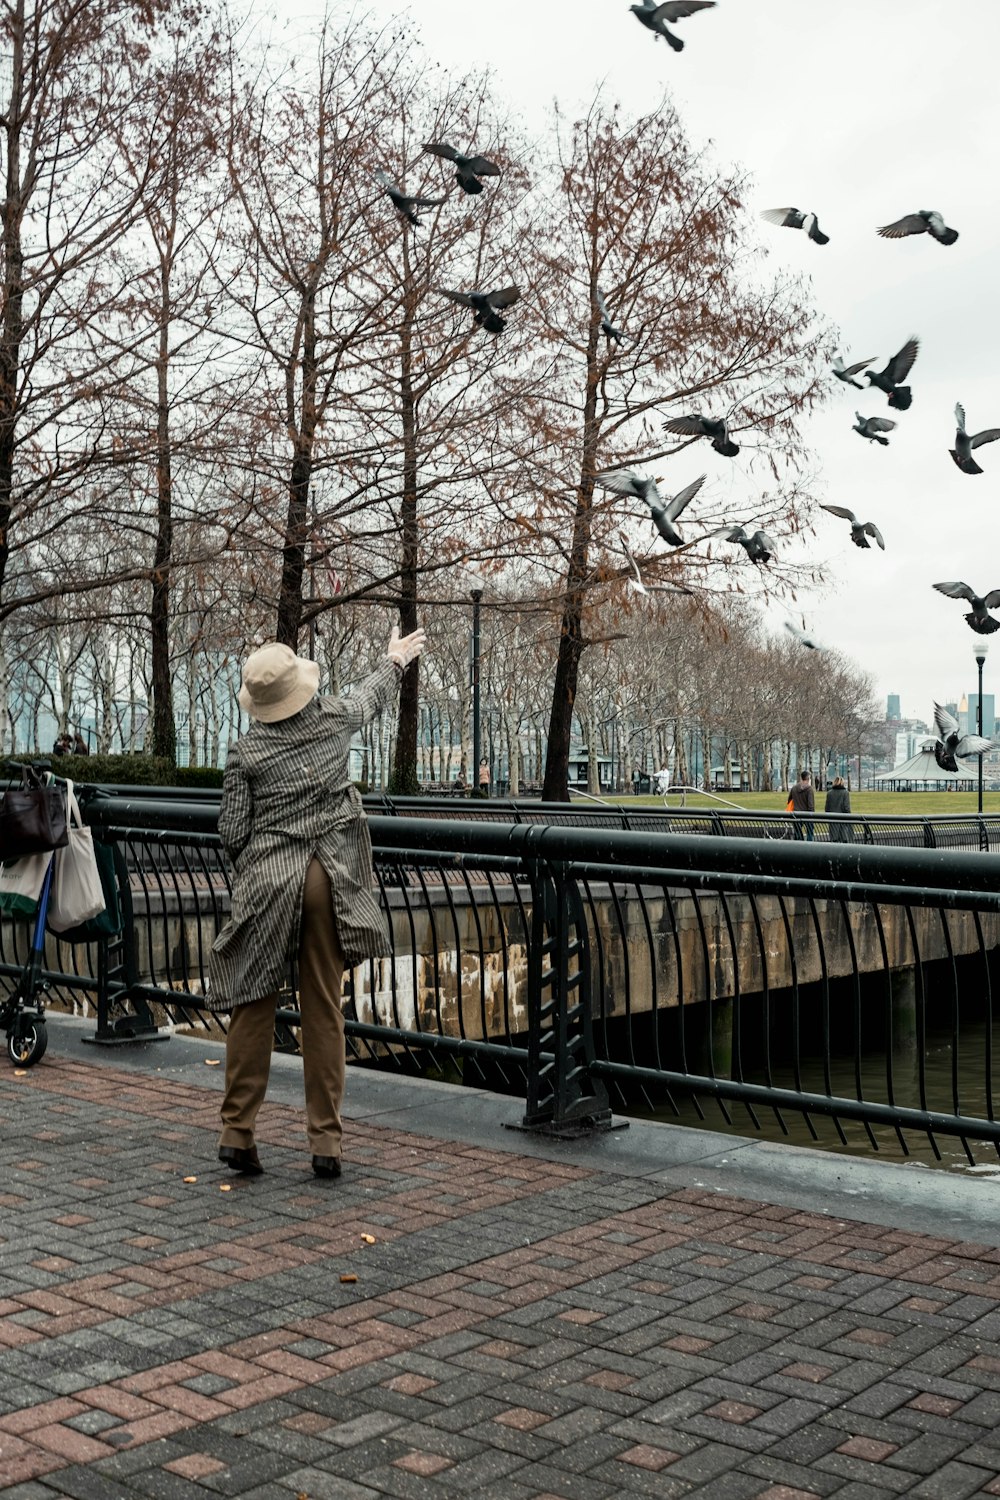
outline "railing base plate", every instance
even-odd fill
[[[630,1121],[615,1118],[607,1111],[597,1115],[585,1116],[578,1119],[562,1123],[545,1120],[534,1123],[526,1120],[519,1122],[504,1122],[504,1128],[515,1131],[559,1139],[572,1140],[587,1138],[595,1134],[628,1129]]]
[[[109,1047],[117,1047],[135,1044],[143,1044],[151,1042],[165,1042],[171,1039],[170,1034],[159,1030],[149,1030],[103,1036],[96,1033],[82,1038],[84,1044]]]

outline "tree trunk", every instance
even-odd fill
[[[712,737],[709,731],[703,728],[701,732],[702,776],[703,789],[710,790],[712,786]]]
[[[9,528],[13,505],[13,496],[19,363],[23,331],[23,251],[21,234],[23,210],[20,176],[20,137],[22,125],[25,8],[23,0],[18,0],[8,34],[11,48],[11,82],[6,114],[6,172],[2,221],[3,231],[4,273],[2,291],[3,314],[0,329],[0,591],[2,595],[9,555]]]
[[[593,317],[588,337],[586,387],[583,414],[581,468],[571,544],[550,717],[542,798],[553,801],[569,801],[568,770],[574,708],[577,692],[580,657],[584,648],[583,623],[594,485],[601,426],[597,413],[599,374],[597,354],[601,326]],[[595,306],[599,269],[599,215],[595,212],[590,235],[590,295]]]
[[[598,754],[599,750],[598,735],[598,728],[595,711],[591,710],[587,719],[588,754],[587,779],[587,791],[593,795],[599,795],[601,790],[600,782]]]
[[[518,728],[509,713],[505,712],[504,719],[507,747],[508,769],[508,779],[509,783],[508,794],[511,798],[517,798],[520,793],[520,744]]]
[[[217,768],[220,762],[221,720],[219,700],[215,682],[213,680],[209,697],[210,711],[211,738],[208,759],[208,764]]]
[[[156,479],[157,485],[157,530],[153,561],[150,630],[152,693],[152,753],[176,763],[177,752],[170,658],[170,572],[172,560],[172,477],[169,420],[169,287],[170,265],[168,257],[161,260],[161,302],[159,340],[156,365],[157,395]]]
[[[317,371],[315,314],[315,288],[309,287],[303,294],[301,313],[302,332],[301,379],[301,410],[297,427],[289,483],[286,522],[282,559],[282,571],[276,621],[276,640],[297,652],[303,610],[302,587],[305,572],[309,490],[312,472],[316,424],[316,393]],[[289,378],[289,426],[293,427],[294,373]]]
[[[401,539],[399,615],[401,633],[405,635],[415,630],[418,624],[417,611],[418,528],[416,411],[412,381],[412,340],[413,300],[408,296],[401,331],[401,418],[403,449],[403,490],[400,515]],[[401,678],[397,729],[390,790],[397,795],[411,795],[419,792],[416,759],[419,700],[419,661],[413,661],[405,670]]]
[[[619,782],[624,791],[632,791],[634,784],[634,764],[632,742],[628,732],[628,722],[625,714],[620,712],[618,720],[618,731],[619,763],[620,769]]]
[[[198,678],[195,653],[190,650],[188,660],[187,684],[188,742],[188,767],[195,767],[198,763],[197,720]]]
[[[581,657],[584,646],[582,627],[584,588],[588,557],[593,481],[588,477],[581,482],[575,519],[550,714],[542,796],[547,801],[564,802],[569,800],[568,780],[570,747]]]

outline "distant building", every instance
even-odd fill
[[[983,708],[982,734],[988,738],[993,738],[996,732],[995,695],[983,693]],[[978,694],[974,693],[968,696],[968,723],[970,732],[977,732]]]
[[[889,694],[887,697],[887,708],[886,717],[887,721],[899,721],[901,718],[900,695],[896,694]]]
[[[894,767],[898,766],[910,759],[920,750],[928,734],[928,727],[924,722],[916,719],[899,720],[895,733]]]
[[[960,732],[963,736],[968,733],[970,729],[969,700],[967,695],[963,695],[958,705],[957,718]]]

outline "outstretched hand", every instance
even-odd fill
[[[400,636],[399,627],[393,627],[387,651],[388,658],[404,669],[423,652],[426,643],[426,633],[421,627],[404,637]]]

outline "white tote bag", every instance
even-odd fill
[[[83,825],[72,781],[67,781],[67,816],[69,841],[67,845],[56,850],[47,926],[56,933],[66,931],[90,919],[105,909],[104,894],[93,846],[92,831]]]

